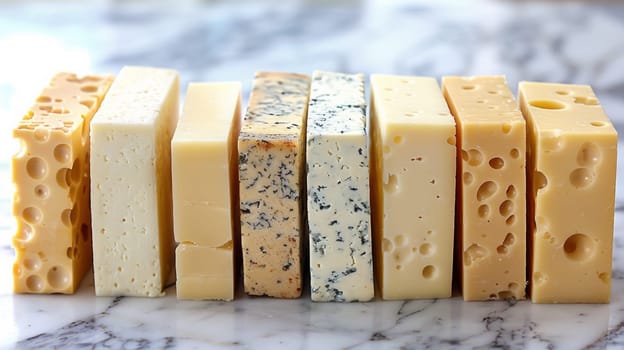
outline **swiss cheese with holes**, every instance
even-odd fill
[[[525,155],[526,133],[525,122],[503,76],[482,77],[444,77],[442,82],[444,94],[457,123],[457,145],[460,155],[457,172],[457,234],[456,241],[458,248],[462,290],[464,300],[524,299],[526,283],[526,242]]]
[[[437,83],[434,78],[378,75],[371,75],[371,109],[372,161],[373,225],[377,271],[377,282],[383,299],[405,299],[450,297],[452,288],[456,153],[455,140],[455,123]]]
[[[91,267],[92,256],[91,243],[91,226],[89,200],[89,123],[114,79],[110,76],[89,76],[81,77],[68,73],[60,73],[53,78],[49,87],[45,88],[30,111],[21,120],[13,133],[22,145],[19,153],[13,157],[13,178],[16,188],[13,211],[17,221],[17,232],[13,238],[13,245],[16,251],[16,260],[13,271],[15,293],[74,293],[83,276]]]
[[[610,300],[614,212],[614,203],[617,151],[617,133],[589,86],[522,82],[519,86],[520,105],[528,123],[529,157],[529,234],[532,240],[531,259],[531,300],[537,303],[606,303]]]
[[[161,296],[167,283],[173,279],[174,245],[172,215],[171,168],[170,164],[171,140],[177,122],[179,86],[177,71],[144,67],[124,67],[113,84],[101,107],[92,120],[91,141],[91,195],[95,291],[97,296]]]

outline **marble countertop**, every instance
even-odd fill
[[[619,157],[611,304],[603,305],[535,305],[528,302],[463,302],[458,295],[450,299],[339,304],[310,302],[306,295],[297,301],[245,297],[241,291],[234,302],[196,302],[176,300],[174,287],[168,288],[166,298],[94,298],[92,276],[87,277],[76,295],[12,295],[11,269],[14,254],[9,244],[15,224],[10,214],[11,186],[9,160],[16,147],[11,137],[11,129],[55,71],[115,73],[124,65],[151,65],[179,69],[184,87],[190,81],[242,80],[246,97],[255,70],[275,70],[311,73],[315,69],[366,73],[389,73],[430,76],[488,74],[506,74],[514,91],[520,79],[591,84],[620,133],[624,132],[624,3],[477,1],[395,1],[390,4],[373,0],[332,3],[296,2],[195,3],[191,1],[154,5],[101,1],[91,5],[10,2],[0,4],[0,210],[0,348],[79,347],[114,348],[231,348],[286,349],[447,348],[614,349],[624,347],[624,196],[622,185],[624,161]]]

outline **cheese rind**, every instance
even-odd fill
[[[519,86],[520,104],[528,125],[529,155],[529,236],[531,240],[531,300],[536,303],[606,303],[610,301],[617,147],[617,132],[602,109],[590,86],[579,85],[521,82]]]
[[[172,177],[174,228],[175,239],[180,243],[176,250],[177,298],[182,299],[207,299],[230,300],[234,299],[235,270],[235,258],[240,236],[238,190],[237,141],[240,125],[241,84],[237,82],[218,83],[191,83],[186,94],[184,109],[172,140]]]
[[[352,75],[317,71],[313,73],[307,123],[307,201],[310,253],[311,297],[313,301],[369,301],[374,295],[372,248],[370,229],[369,169],[366,125],[366,104],[364,94],[364,78],[362,74]]]
[[[442,82],[444,94],[457,123],[458,168],[457,173],[457,209],[458,223],[456,240],[459,245],[463,298],[467,300],[525,299],[526,281],[526,224],[525,173],[526,133],[525,122],[503,76],[483,77],[444,77]]]
[[[247,294],[287,298],[298,298],[301,293],[301,235],[303,231],[303,203],[301,198],[304,193],[305,125],[310,81],[309,77],[302,74],[259,72],[255,78],[246,113],[238,140],[239,166],[241,238],[243,261],[244,287]]]
[[[452,288],[456,153],[455,144],[455,122],[449,110],[436,80],[432,78],[382,75],[371,75],[371,106],[372,162],[371,173],[373,200],[373,226],[378,288],[383,299],[409,299],[450,297]]]
[[[95,289],[97,296],[125,295],[130,296],[163,296],[163,288],[172,280],[174,251],[171,192],[170,144],[178,116],[178,74],[172,70],[142,67],[124,67],[112,86],[98,113],[93,117],[91,133],[91,185]]]
[[[13,212],[17,220],[17,231],[13,239],[13,245],[16,251],[16,261],[13,268],[15,293],[74,293],[84,275],[91,267],[92,260],[90,211],[89,204],[89,123],[114,79],[110,76],[90,76],[80,77],[70,73],[58,73],[42,92],[31,109],[22,119],[12,133],[21,142],[21,150],[13,158],[13,179],[16,189],[13,206]]]

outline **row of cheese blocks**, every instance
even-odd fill
[[[245,117],[241,119],[241,83],[198,83],[189,85],[182,116],[178,121],[178,74],[173,70],[126,66],[117,77],[57,75],[13,131],[22,148],[12,161],[15,186],[14,212],[18,225],[13,241],[17,257],[13,270],[16,293],[73,293],[93,260],[96,295],[161,296],[165,286],[176,278],[178,298],[233,300],[239,251],[247,294],[291,298],[301,296],[303,268],[309,267],[313,301],[366,301],[374,298],[375,286],[383,299],[441,298],[451,296],[454,260],[465,300],[524,299],[528,279],[533,302],[609,302],[610,287],[617,135],[589,86],[521,82],[519,108],[503,77],[444,77],[441,90],[434,78],[372,75],[370,119],[367,115],[363,76],[315,71],[312,78],[299,74],[263,72],[256,74]],[[303,250],[309,246],[309,265]]]

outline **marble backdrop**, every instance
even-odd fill
[[[457,295],[451,299],[340,304],[310,303],[307,292],[300,300],[280,300],[246,297],[239,291],[238,300],[232,303],[176,301],[174,287],[168,288],[166,298],[94,298],[92,276],[86,278],[76,296],[12,295],[11,266],[14,256],[9,243],[14,227],[10,206],[11,192],[9,159],[16,146],[10,137],[11,129],[53,73],[59,70],[115,73],[124,65],[146,65],[179,69],[184,87],[190,81],[242,80],[246,97],[255,70],[277,70],[310,73],[315,69],[366,73],[389,73],[430,76],[488,74],[505,74],[514,92],[520,79],[591,84],[619,132],[624,132],[624,3],[477,1],[376,1],[338,2],[233,2],[160,4],[99,2],[85,6],[77,3],[0,3],[0,234],[0,347],[34,348],[59,346],[110,348],[232,348],[285,349],[448,348],[614,349],[624,347],[624,197],[619,185],[617,195],[612,300],[609,305],[534,305],[529,302],[464,302]],[[621,184],[623,163],[620,156],[618,173]]]

